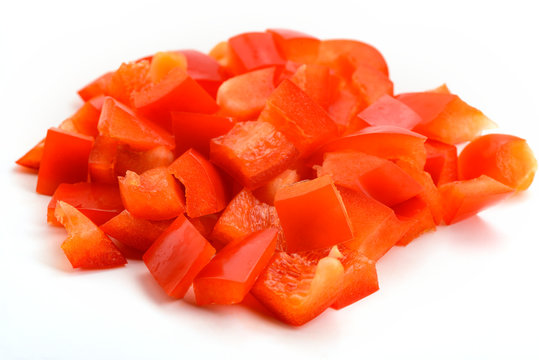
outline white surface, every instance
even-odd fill
[[[295,28],[323,38],[340,37],[360,39],[376,45],[385,54],[397,91],[426,90],[445,82],[462,98],[482,110],[500,125],[500,131],[524,136],[539,155],[539,112],[537,107],[539,70],[537,10],[532,1],[499,5],[467,1],[437,2],[433,1],[355,2],[329,1],[319,5],[289,1],[149,2],[130,1],[122,5],[112,1],[75,2],[41,1],[29,2],[4,1],[0,6],[0,83],[1,115],[3,124],[0,178],[3,204],[0,231],[0,359],[36,359],[241,358],[293,358],[506,359],[539,359],[538,222],[539,186],[535,183],[527,193],[471,219],[420,238],[406,248],[392,250],[378,265],[381,290],[363,301],[338,312],[330,310],[316,320],[299,329],[284,326],[241,307],[197,308],[184,301],[170,301],[151,279],[141,262],[131,261],[125,268],[92,272],[72,271],[59,246],[66,233],[46,225],[45,214],[48,198],[34,193],[36,177],[16,168],[13,162],[44,135],[47,128],[61,122],[81,104],[74,92],[91,79],[123,62],[163,49],[191,48],[209,50],[213,44],[237,33],[275,27]]]

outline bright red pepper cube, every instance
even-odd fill
[[[275,206],[279,217],[286,241],[286,248],[288,252],[295,252],[329,247],[353,239],[351,223],[342,200],[330,176],[324,176],[316,179],[301,182],[279,189],[275,197]]]
[[[196,276],[213,257],[215,250],[210,244],[183,215],[180,215],[161,235],[143,255],[144,262],[152,275],[169,296],[177,298],[183,298]]]
[[[93,138],[88,136],[70,133],[56,128],[52,128],[48,130],[39,170],[36,192],[46,195],[52,195],[58,186],[62,183],[68,183],[85,182],[88,178],[88,161],[93,142]]]

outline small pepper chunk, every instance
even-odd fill
[[[275,205],[286,240],[286,251],[291,252],[304,251],[329,247],[353,239],[352,227],[342,200],[330,176],[324,176],[316,179],[296,183],[278,190],[275,197]]]
[[[183,298],[196,276],[209,262],[215,253],[215,249],[209,243],[183,215],[179,215],[177,219],[167,228],[143,255],[143,260],[153,277],[169,296],[176,298]]]
[[[271,66],[284,66],[285,60],[278,51],[275,43],[271,34],[258,32],[238,34],[228,40],[228,49],[231,62],[231,66],[236,74],[239,74]]]
[[[168,171],[172,174],[185,186],[186,204],[187,215],[194,218],[219,212],[226,207],[225,189],[220,175],[215,167],[206,159],[200,154],[194,150],[190,149],[178,158],[168,167]]]
[[[74,207],[64,202],[58,201],[55,211],[55,216],[59,223],[63,225],[68,233],[68,237],[61,246],[66,256],[74,268],[96,269],[113,267],[123,265],[127,263],[126,259],[110,239],[105,234],[102,230],[83,214]]]
[[[315,61],[318,55],[318,49],[320,42],[320,40],[312,36],[297,31],[286,29],[269,29],[266,31],[272,35],[277,47],[286,59],[294,62],[311,64]]]
[[[174,178],[164,166],[146,171],[140,175],[127,170],[125,177],[119,177],[119,184],[122,200],[125,207],[131,214],[137,217],[148,220],[165,220],[173,218],[181,214],[185,211],[185,204],[184,195],[182,190]]]
[[[46,195],[52,195],[58,186],[62,183],[74,183],[87,181],[88,177],[88,161],[93,142],[93,138],[88,136],[71,133],[56,128],[52,128],[48,130],[39,169],[36,192]]]
[[[422,121],[421,117],[405,104],[390,96],[384,95],[375,102],[358,114],[360,118],[371,126],[387,125],[400,127],[408,129],[414,128],[418,123]]]
[[[277,240],[277,229],[266,229],[252,234],[240,241],[231,243],[221,249],[205,268],[198,274],[193,283],[196,299],[198,305],[217,304],[233,304],[240,303],[250,290],[259,275],[270,261],[274,253]]]
[[[429,139],[425,143],[426,154],[427,156],[424,170],[430,174],[434,183],[439,186],[449,182],[456,181],[458,177],[457,161],[457,149],[455,145],[447,144]]]

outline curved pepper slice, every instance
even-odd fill
[[[74,183],[87,181],[88,177],[88,161],[93,142],[93,138],[88,136],[71,133],[56,128],[52,128],[48,130],[42,157],[40,164],[36,189],[37,192],[46,195],[52,195],[58,186],[62,183]]]
[[[215,253],[215,249],[210,244],[183,215],[179,215],[177,219],[167,228],[143,255],[143,260],[153,277],[169,296],[176,298],[183,298],[196,276],[209,262]]]
[[[291,254],[284,252],[278,252],[273,257],[270,263],[255,283],[251,292],[260,302],[278,318],[287,323],[296,326],[302,325],[318,316],[336,301],[340,294],[343,282],[344,269],[339,260],[332,256],[328,256],[321,259],[317,257],[314,259],[307,254]]]
[[[172,174],[185,186],[186,204],[187,215],[190,217],[198,217],[219,212],[226,207],[225,190],[222,180],[216,168],[200,154],[194,150],[190,149],[178,158],[168,167],[168,171]]]
[[[129,145],[138,150],[147,150],[160,145],[166,146],[170,149],[174,149],[174,137],[164,129],[152,122],[135,114],[131,109],[110,97],[106,97],[98,124],[98,128],[100,135],[110,137]]]
[[[449,182],[456,181],[458,177],[457,160],[457,149],[455,145],[447,144],[429,139],[425,142],[425,146],[427,157],[424,170],[430,173],[433,181],[437,186],[439,186]]]
[[[160,167],[146,171],[140,175],[127,170],[125,177],[118,177],[120,192],[124,206],[131,214],[137,217],[148,220],[165,220],[173,218],[181,214],[185,211],[185,202],[183,192],[172,175],[168,171],[166,167]]]
[[[277,229],[266,229],[252,234],[240,241],[231,243],[220,250],[217,254],[196,277],[193,284],[197,305],[218,304],[233,304],[240,303],[248,293],[259,275],[270,261],[275,250],[277,239]]]
[[[297,31],[285,29],[269,29],[266,31],[272,35],[277,47],[286,59],[294,62],[311,64],[317,59],[320,40],[312,36]]]
[[[55,211],[55,216],[59,222],[63,225],[68,233],[68,237],[62,245],[62,249],[73,267],[74,268],[96,269],[113,267],[123,265],[127,263],[126,259],[110,239],[105,234],[102,230],[83,214],[72,206],[64,202],[58,201]]]
[[[323,65],[311,64],[302,64],[296,71],[290,80],[295,84],[324,109],[328,109],[329,106],[332,100],[336,95],[338,80],[335,75],[332,75],[329,68]]]
[[[431,231],[436,229],[436,224],[428,204],[418,196],[397,205],[393,208],[399,219],[410,222],[411,226],[403,235],[396,245],[403,246],[407,245],[420,235],[426,232]]]
[[[277,49],[276,45],[271,34],[258,32],[238,34],[228,40],[228,49],[232,68],[236,74],[239,74],[270,66],[284,66],[286,62]]]
[[[537,162],[532,151],[525,140],[514,136],[501,134],[489,134],[475,139],[464,148],[458,158],[458,167],[459,179],[464,180],[475,178],[481,175],[486,175],[516,190],[526,190],[531,184],[537,169]]]
[[[326,248],[352,239],[353,235],[351,223],[342,200],[330,176],[324,176],[316,179],[300,182],[282,188],[277,191],[275,198],[275,205],[286,240],[286,251],[295,252]]]

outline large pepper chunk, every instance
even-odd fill
[[[185,202],[183,192],[172,175],[168,171],[166,167],[160,167],[146,171],[140,175],[127,170],[125,177],[119,177],[119,184],[122,200],[126,209],[134,216],[148,220],[165,220],[173,218],[181,214],[185,211]]]
[[[177,298],[183,298],[197,274],[207,265],[216,251],[209,243],[183,215],[180,215],[159,237],[143,255],[143,260],[153,277],[169,296]]]
[[[296,147],[299,151],[301,156],[307,156],[319,146],[333,138],[337,135],[337,126],[321,106],[318,104],[297,86],[289,80],[285,79],[281,83],[271,95],[268,100],[264,109],[260,115],[259,120],[270,123],[279,131],[283,133]]]
[[[194,281],[194,288],[197,304],[201,305],[212,304],[233,304],[241,302],[250,290],[259,275],[270,261],[275,250],[277,239],[277,229],[267,229],[252,234],[241,241],[231,243],[224,247],[197,276]]]
[[[58,201],[55,211],[55,215],[59,223],[63,225],[68,233],[68,237],[62,245],[62,249],[73,267],[78,268],[95,269],[112,267],[124,265],[127,262],[125,258],[111,240],[107,237],[103,231],[82,213],[72,206],[64,202]]]
[[[342,200],[330,176],[324,176],[313,180],[296,183],[278,190],[275,197],[275,205],[286,240],[286,251],[291,252],[304,251],[329,247],[353,239],[352,227]]]
[[[62,183],[74,183],[87,181],[88,177],[88,161],[93,142],[93,138],[88,136],[71,133],[55,128],[48,129],[39,170],[36,191],[41,194],[52,195],[58,186]]]
[[[198,217],[219,212],[226,207],[225,190],[222,180],[217,170],[209,161],[193,149],[190,149],[174,161],[168,168],[169,172],[175,176],[185,186],[186,204],[186,209],[189,217]]]
[[[262,185],[286,169],[297,158],[297,150],[281,132],[277,131],[273,125],[266,122],[254,121],[238,123],[225,135],[212,139],[210,143],[210,159],[246,187],[253,189]]]
[[[464,148],[458,158],[458,167],[459,179],[463,180],[472,179],[482,175],[486,175],[516,190],[526,190],[531,184],[537,169],[537,162],[532,151],[524,139],[509,135],[499,134],[489,134],[478,138],[473,141]]]

